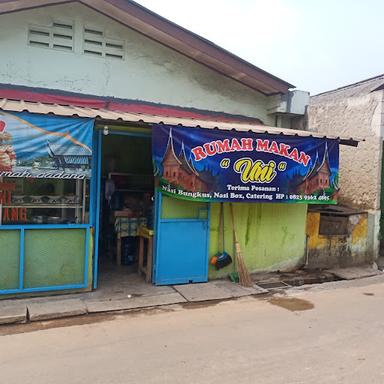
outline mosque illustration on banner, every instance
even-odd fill
[[[188,191],[195,192],[208,192],[211,190],[214,183],[214,178],[210,172],[206,170],[200,172],[195,169],[191,156],[188,160],[183,142],[178,157],[175,152],[172,131],[170,128],[167,146],[164,153],[162,164],[163,169],[162,178],[173,186],[176,186]]]

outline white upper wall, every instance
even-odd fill
[[[166,104],[244,115],[258,118],[268,125],[274,125],[274,118],[266,113],[269,98],[190,59],[132,30],[85,6],[78,4],[63,5],[40,8],[0,16],[0,83],[5,83],[37,87],[50,88],[102,96],[110,96],[129,99],[136,99]],[[38,47],[28,45],[28,30],[30,25],[51,26],[53,21],[74,23],[74,50],[68,52],[51,48]],[[106,37],[124,41],[124,59],[106,58],[83,53],[84,26],[104,31]]]

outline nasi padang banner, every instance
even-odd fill
[[[11,113],[0,110],[0,177],[52,178],[61,179],[81,179],[90,178],[91,172],[93,119],[51,116],[26,113]]]
[[[183,199],[200,201],[267,202],[288,202],[336,204],[338,191],[339,149],[338,140],[307,137],[275,135],[246,132],[165,126],[158,125],[153,128],[153,138],[152,147],[155,176],[159,179],[158,187],[164,194]]]

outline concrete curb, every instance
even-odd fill
[[[87,309],[85,303],[78,299],[67,299],[69,300],[55,301],[37,302],[28,304],[27,307],[30,321],[37,321],[54,319],[83,315],[87,313]]]
[[[265,289],[255,287],[253,288],[244,288],[230,282],[215,281],[207,283],[185,285],[181,288],[176,289],[171,293],[164,293],[155,295],[116,299],[102,300],[82,298],[77,299],[65,298],[30,299],[17,301],[0,302],[0,324],[14,324],[22,322],[33,322],[65,318],[90,314],[120,312],[141,309],[147,309],[176,304],[194,303],[210,301],[217,301],[240,298],[246,296],[251,296],[268,293]]]
[[[86,299],[72,299],[67,297],[62,299],[54,298],[44,300],[40,299],[12,300],[0,301],[0,326],[13,324],[57,319],[90,314],[120,312],[141,309],[147,309],[176,304],[193,303],[230,300],[248,296],[262,296],[266,294],[275,294],[276,290],[267,290],[256,286],[252,288],[245,288],[233,283],[218,280],[209,283],[195,284],[174,287],[174,292],[148,296],[144,296],[121,299],[106,300]],[[384,274],[380,275],[353,280],[346,280],[307,285],[285,289],[286,294],[293,294],[305,291],[330,290],[340,288],[384,283]]]
[[[120,300],[100,301],[86,301],[85,304],[87,308],[88,313],[93,313],[114,312],[135,309],[144,308],[148,308],[166,305],[177,304],[187,302],[182,296],[175,292],[171,294],[164,294],[156,296],[141,297],[129,299]]]
[[[23,323],[27,322],[27,305],[20,303],[16,302],[14,303],[7,303],[4,305],[0,306],[0,325],[12,324],[17,323]]]

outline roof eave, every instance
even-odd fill
[[[36,8],[47,6],[63,4],[64,3],[69,3],[77,0],[0,0],[0,14],[15,12]]]

